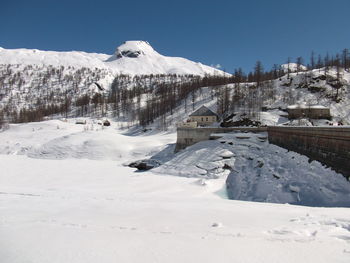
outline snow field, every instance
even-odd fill
[[[196,184],[197,179],[155,175],[151,173],[135,173],[127,167],[121,167],[110,161],[79,160],[75,159],[57,160],[30,159],[24,156],[3,156],[0,162],[3,167],[6,163],[6,174],[1,175],[0,255],[3,262],[109,262],[113,261],[134,262],[191,262],[199,260],[203,262],[277,262],[282,258],[287,262],[345,262],[349,261],[348,244],[350,233],[349,210],[344,208],[332,209],[303,207],[235,201],[223,199],[202,185]]]
[[[169,176],[175,169],[167,169],[165,165],[174,166],[178,163],[179,170],[187,168],[206,155],[205,151],[209,151],[207,143],[216,143],[211,154],[201,164],[202,169],[217,169],[210,162],[230,161],[240,171],[240,155],[247,152],[244,147],[259,147],[258,138],[244,133],[247,142],[233,151],[229,142],[236,143],[236,137],[222,137],[223,143],[217,141],[199,143],[173,156],[169,150],[175,141],[174,133],[147,133],[137,136],[131,136],[113,126],[103,129],[96,125],[93,130],[86,131],[83,125],[77,125],[72,122],[46,121],[48,122],[11,125],[9,130],[0,133],[0,248],[0,260],[5,263],[34,262],[38,263],[73,262],[272,262],[332,262],[348,262],[350,258],[350,210],[346,208],[321,208],[229,200],[224,197],[226,173],[216,174],[218,179]],[[132,160],[158,156],[164,163],[157,172],[138,172],[121,164]],[[82,147],[84,142],[95,143],[93,147]],[[113,155],[110,149],[119,146]],[[58,148],[63,155],[55,155]],[[186,157],[194,156],[191,163]]]
[[[70,158],[103,160],[107,159],[122,162],[126,160],[145,157],[149,154],[153,154],[160,150],[165,144],[174,140],[175,134],[166,134],[165,132],[159,141],[147,135],[131,136],[126,136],[122,134],[124,130],[119,130],[115,127],[119,124],[114,122],[111,127],[103,127],[92,120],[88,120],[86,125],[75,124],[75,120],[72,119],[67,122],[56,120],[26,124],[15,124],[7,131],[1,134],[0,149],[0,154],[23,154],[33,158],[54,159],[65,159]],[[147,151],[151,148],[151,152]]]

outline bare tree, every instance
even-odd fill
[[[314,69],[315,67],[315,55],[314,51],[312,51],[310,57],[310,65],[311,69]]]
[[[296,61],[297,67],[297,76],[298,74],[301,70],[301,67],[303,63],[303,58],[299,56],[299,58],[298,56]]]
[[[254,74],[257,88],[258,87],[259,87],[263,79],[262,80],[264,72],[262,71],[264,70],[262,65],[261,61],[257,61],[254,68]]]
[[[287,59],[287,78],[289,79],[290,78],[290,74],[291,70],[290,67],[291,59],[289,56]]]
[[[343,67],[345,70],[349,70],[348,69],[350,66],[349,50],[348,49],[344,49],[342,52],[342,61]]]

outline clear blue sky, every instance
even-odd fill
[[[126,40],[147,40],[159,53],[170,56],[180,56],[207,64],[221,64],[226,71],[231,72],[237,67],[241,67],[246,71],[251,70],[257,60],[261,60],[266,69],[275,64],[284,64],[288,57],[294,59],[298,56],[302,56],[308,61],[312,50],[317,54],[334,53],[350,47],[350,0],[285,0],[207,1],[177,0],[173,1],[139,0],[110,1],[106,0],[91,1],[65,0],[2,0],[0,7],[0,46],[6,48],[31,48],[62,51],[75,50],[112,54],[117,46]]]

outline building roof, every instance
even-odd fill
[[[217,114],[216,114],[208,108],[204,106],[201,106],[201,107],[191,114],[188,116],[217,116]]]
[[[290,105],[286,108],[289,109],[329,109],[329,108],[322,105],[312,105],[300,104],[296,104],[294,105]]]

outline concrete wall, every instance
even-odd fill
[[[287,109],[289,119],[305,118],[320,119],[330,119],[331,117],[329,108],[291,108]]]
[[[200,125],[209,125],[217,121],[217,117],[215,116],[190,116],[191,123],[192,122],[197,122],[199,126]]]
[[[350,177],[350,127],[268,127],[268,134],[269,142],[285,148],[305,155],[313,159],[320,161],[346,176],[346,177]]]
[[[181,122],[177,124],[177,127],[183,127],[192,128],[196,128],[198,126],[197,122],[192,122],[193,121],[189,122]]]
[[[242,127],[220,128],[212,128],[206,127],[200,128],[196,128],[178,127],[177,130],[177,140],[175,152],[176,152],[196,143],[202,141],[209,140],[211,134],[216,133],[224,133],[236,131],[240,131],[261,132],[265,132],[267,131],[267,127]]]

